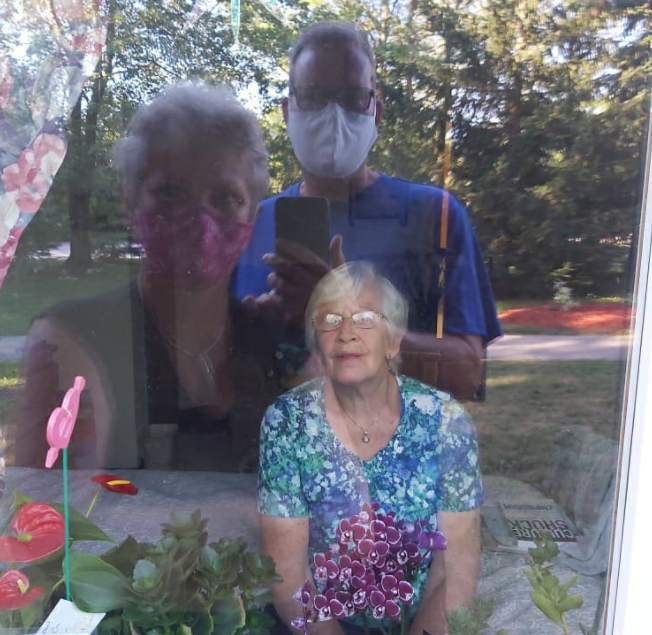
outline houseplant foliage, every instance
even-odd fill
[[[232,635],[239,630],[258,635],[266,633],[271,621],[261,610],[270,599],[268,585],[279,579],[271,559],[248,550],[244,541],[225,539],[209,544],[206,529],[207,521],[197,509],[193,514],[172,512],[170,522],[162,525],[162,538],[157,543],[139,543],[130,537],[101,557],[78,551],[74,552],[71,559],[71,589],[73,601],[83,611],[110,613],[100,626],[100,633],[114,633],[158,635]]]
[[[242,539],[224,539],[208,544],[207,521],[197,509],[192,513],[172,512],[168,523],[163,524],[160,539],[154,543],[138,542],[131,536],[102,555],[93,555],[76,547],[70,550],[70,599],[83,611],[108,613],[98,628],[101,635],[233,635],[237,632],[249,635],[265,635],[272,621],[261,609],[270,600],[268,585],[279,579],[271,559],[253,553]],[[0,569],[0,627],[31,628],[38,624],[50,605],[63,596],[63,565],[64,541],[62,507],[35,501],[14,491],[11,516],[0,537],[0,557],[9,567]],[[70,509],[70,546],[79,541],[112,541],[109,537],[87,517],[98,500],[96,494],[85,515]],[[128,481],[112,475],[93,478],[100,491],[134,495],[139,490]]]
[[[51,505],[35,501],[19,492],[13,491],[10,517],[1,531],[0,542],[0,565],[0,626],[26,629],[35,626],[42,618],[52,598],[56,599],[61,594],[63,579],[62,574],[63,548],[65,543],[63,512],[61,505]],[[84,515],[70,508],[70,541],[101,541],[110,542],[110,538]]]

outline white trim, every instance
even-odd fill
[[[629,360],[621,450],[620,480],[613,537],[613,557],[608,589],[605,633],[613,635],[649,635],[652,631],[652,602],[649,591],[652,574],[652,282],[651,278],[652,224],[652,125],[650,125],[648,140],[640,232],[635,301],[635,318],[632,353]]]

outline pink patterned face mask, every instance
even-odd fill
[[[226,280],[249,243],[253,234],[254,222],[246,223],[222,218],[215,209],[206,207],[162,213],[152,208],[137,211],[134,226],[135,234],[141,241],[146,254],[145,266],[151,273],[171,275],[176,284],[190,288],[217,284]]]

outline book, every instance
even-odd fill
[[[500,551],[525,552],[530,548],[535,546],[535,539],[540,538],[543,532],[548,532],[557,543],[570,543],[577,542],[577,538],[580,533],[573,523],[552,499],[530,499],[526,500],[503,500],[494,505],[485,505],[482,510],[482,516],[491,538],[484,541],[491,548]]]

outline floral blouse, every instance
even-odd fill
[[[262,423],[258,491],[258,509],[264,515],[287,517],[309,516],[309,558],[332,547],[336,542],[336,529],[341,520],[359,512],[363,502],[379,502],[384,511],[397,511],[397,517],[410,521],[427,518],[436,529],[436,511],[462,512],[478,508],[484,500],[479,464],[477,437],[473,423],[465,409],[448,394],[405,376],[397,376],[401,397],[401,417],[395,433],[387,445],[370,460],[362,460],[344,446],[333,433],[326,418],[323,394],[323,377],[301,385],[277,399],[267,410]],[[429,561],[424,560],[421,571],[414,583],[416,605],[425,583]]]

